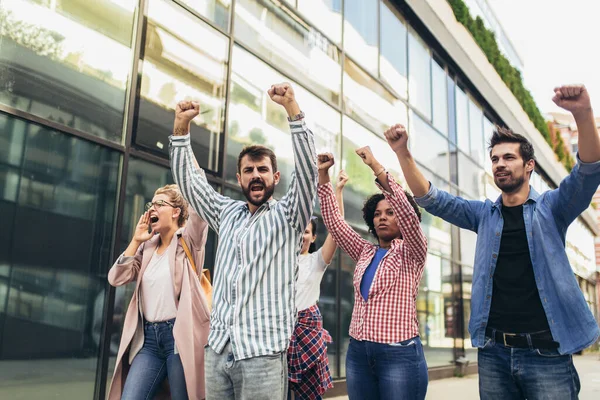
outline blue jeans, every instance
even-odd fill
[[[220,355],[208,346],[205,347],[205,366],[206,400],[286,400],[288,389],[287,351],[276,354],[249,358],[241,360],[235,360],[231,349],[231,342],[228,342]]]
[[[516,348],[509,348],[491,338],[487,337],[484,347],[478,350],[479,390],[481,400],[536,400],[540,399],[549,400],[562,400],[577,399],[580,388],[579,378],[572,360],[572,355],[560,355],[556,349]]]
[[[121,400],[145,400],[154,398],[164,380],[168,378],[172,400],[188,399],[187,390],[183,368],[179,354],[174,354],[174,338],[172,333],[175,319],[167,321],[154,323],[144,322],[144,343],[142,348],[135,357],[128,373]]]
[[[391,344],[387,344],[364,341],[358,341],[351,338],[346,359],[346,370],[348,395],[351,400],[380,399],[385,400],[389,399],[420,400],[425,398],[428,382],[428,376],[427,365],[424,357],[422,344],[418,336],[402,342]]]

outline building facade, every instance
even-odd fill
[[[111,288],[105,279],[109,268],[128,243],[145,202],[151,199],[155,189],[172,181],[168,160],[168,143],[177,99],[195,99],[209,112],[195,119],[191,139],[197,159],[215,188],[230,197],[243,198],[236,180],[236,157],[245,144],[260,143],[275,149],[282,178],[275,195],[284,193],[293,167],[290,136],[284,111],[269,100],[266,90],[275,82],[292,82],[299,102],[316,137],[318,151],[331,151],[351,178],[345,190],[346,219],[368,238],[361,210],[365,198],[377,190],[371,173],[353,151],[367,144],[390,171],[402,180],[399,164],[383,138],[383,130],[397,122],[407,125],[411,133],[411,151],[435,186],[470,199],[496,198],[499,193],[493,182],[486,144],[495,124],[506,125],[533,140],[540,164],[531,183],[539,190],[555,187],[566,172],[467,32],[457,21],[445,0],[99,0],[12,0],[0,2],[0,214],[5,225],[0,238],[0,398],[47,398],[49,393],[62,399],[103,398],[113,370],[123,318],[133,287]],[[475,236],[424,212],[422,225],[429,241],[428,261],[416,304],[429,368],[451,368],[459,357],[476,360],[467,331],[475,241]],[[343,380],[349,326],[353,303],[353,262],[339,251],[322,280],[320,306],[333,341],[328,350],[332,375]],[[594,237],[598,231],[588,210],[572,228],[577,230],[573,246],[584,255],[593,250]],[[206,267],[212,270],[217,239],[211,232],[207,244]],[[327,236],[320,230],[319,242]]]

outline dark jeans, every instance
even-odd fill
[[[424,357],[422,344],[418,336],[399,343],[391,344],[385,344],[366,341],[358,341],[351,338],[346,359],[347,390],[350,400],[380,399],[385,400],[391,399],[420,400],[425,398],[428,382],[428,376],[427,365]]]
[[[172,333],[175,319],[167,321],[154,323],[144,322],[144,345],[134,359],[126,379],[121,400],[143,400],[152,399],[158,391],[165,378],[168,378],[172,400],[188,399],[183,367],[179,354],[174,354],[174,339]]]
[[[571,355],[560,355],[556,349],[517,348],[509,348],[491,338],[487,338],[484,347],[478,350],[479,388],[481,400],[536,400],[540,399],[549,400],[562,400],[577,399],[580,388],[579,377],[573,364]]]

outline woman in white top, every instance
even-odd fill
[[[326,347],[331,338],[329,334],[323,327],[321,314],[317,304],[320,294],[320,284],[327,267],[333,259],[337,246],[331,235],[328,235],[323,245],[319,250],[315,251],[317,223],[316,217],[312,217],[310,223],[304,231],[301,252],[298,258],[298,276],[296,284],[296,296],[297,322],[290,343],[288,351],[288,376],[290,383],[290,391],[294,392],[296,399],[321,399],[322,394],[328,389],[333,387],[332,380],[329,370]],[[336,190],[336,197],[343,217],[343,188],[349,179],[342,169],[338,175]]]
[[[204,399],[204,347],[208,340],[210,311],[208,300],[181,243],[182,237],[189,249],[195,265],[201,270],[204,262],[204,250],[209,225],[189,208],[176,185],[167,185],[157,190],[151,202],[146,205],[146,212],[140,217],[130,244],[109,271],[108,278],[111,285],[120,286],[136,280],[136,288],[126,313],[116,365],[109,393],[108,400],[165,398],[180,399]],[[169,386],[162,385],[168,380]]]

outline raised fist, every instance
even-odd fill
[[[192,101],[181,101],[177,103],[175,112],[175,116],[176,120],[178,120],[182,122],[187,123],[191,122],[200,112],[200,106],[198,102]]]
[[[365,146],[365,147],[358,148],[355,152],[361,157],[363,161],[366,165],[371,166],[376,161],[373,155],[369,146]]]
[[[344,188],[349,179],[348,176],[344,170],[343,169],[339,171],[336,184],[336,189],[340,190]]]
[[[384,132],[384,135],[389,145],[394,152],[407,149],[408,141],[408,134],[405,127],[400,124],[395,124]]]
[[[591,110],[591,103],[589,95],[584,85],[565,85],[554,89],[555,94],[552,101],[560,107],[574,114],[578,114],[578,113]]]
[[[328,171],[330,167],[334,165],[334,157],[332,153],[322,153],[317,156],[317,160],[318,170],[327,172]]]
[[[289,83],[282,83],[278,84],[272,85],[268,92],[271,99],[275,102],[285,107],[294,102],[295,102],[295,96],[294,91],[292,87]]]

